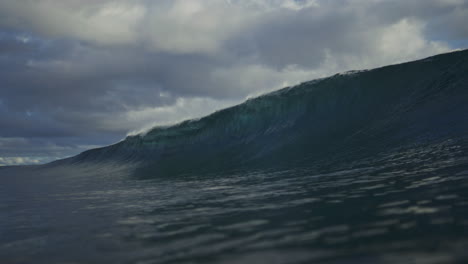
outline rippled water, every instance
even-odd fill
[[[240,173],[225,175],[191,175],[143,180],[132,177],[128,168],[75,168],[75,174],[64,174],[60,170],[44,172],[41,168],[0,169],[0,257],[1,263],[437,263],[466,263],[468,257],[468,157],[465,143],[448,141],[438,144],[384,153],[369,159],[311,168],[301,168],[285,171]]]

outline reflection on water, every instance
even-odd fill
[[[453,141],[440,144],[384,154],[369,159],[328,166],[327,170],[316,168],[301,168],[285,171],[240,173],[228,175],[186,175],[174,178],[143,180],[135,179],[128,168],[74,168],[75,173],[65,170],[46,171],[39,169],[1,169],[2,184],[0,188],[0,259],[10,263],[211,263],[385,263],[462,263],[468,260],[468,158],[466,150]]]

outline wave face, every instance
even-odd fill
[[[326,161],[354,159],[410,145],[421,144],[465,136],[468,130],[468,92],[467,88],[468,78],[468,50],[436,56],[419,61],[385,67],[373,70],[340,74],[327,78],[304,83],[294,87],[290,87],[249,100],[237,106],[220,111],[199,120],[190,120],[171,127],[155,128],[144,135],[131,136],[113,146],[87,151],[67,161],[74,163],[99,162],[139,162],[142,168],[138,174],[154,177],[190,172],[214,172],[244,169],[308,166]]]

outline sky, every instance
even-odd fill
[[[173,124],[189,118],[196,118],[266,92],[344,71],[373,68],[417,59],[462,48],[468,48],[468,0],[202,0],[0,0],[0,166],[42,163],[74,155],[88,149],[118,142],[128,135],[144,131],[154,126]]]

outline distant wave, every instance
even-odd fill
[[[145,134],[132,136],[112,146],[86,151],[78,156],[52,164],[78,164],[112,162],[142,163],[140,173],[150,176],[167,175],[196,171],[217,172],[227,170],[300,166],[306,166],[320,161],[335,160],[363,157],[405,146],[465,137],[468,133],[468,51],[464,50],[436,56],[427,59],[365,71],[357,71],[333,76],[282,89],[247,101],[242,104],[222,110],[200,119],[186,121],[170,127],[157,127]]]

